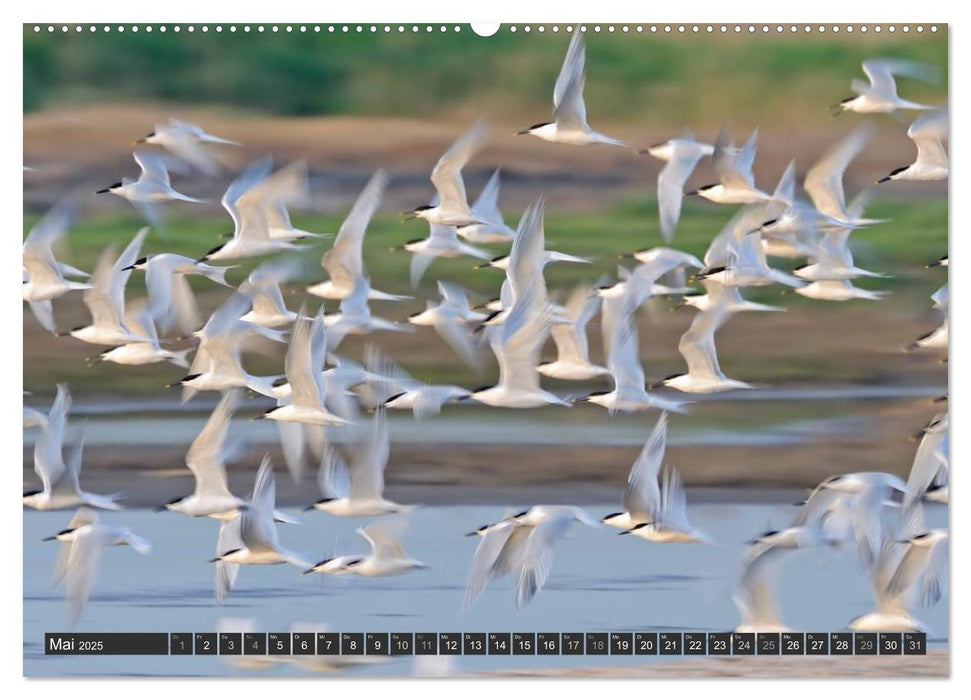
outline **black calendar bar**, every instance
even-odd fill
[[[457,655],[587,655],[610,656],[665,655],[674,656],[697,655],[925,655],[927,651],[926,633],[782,632],[770,633],[617,631],[611,632],[447,632],[291,633],[287,632],[207,633],[45,633],[45,655],[337,655],[405,656],[434,654]]]

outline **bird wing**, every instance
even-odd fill
[[[317,481],[321,494],[326,498],[347,498],[350,494],[351,485],[348,467],[337,451],[333,448],[328,446],[324,451],[324,455],[318,470]]]
[[[645,444],[630,471],[626,488],[622,497],[622,505],[632,518],[646,522],[658,519],[662,512],[662,498],[658,480],[665,452],[668,417],[666,412],[662,412]]]
[[[461,171],[474,154],[482,147],[488,131],[486,123],[480,118],[468,131],[464,132],[440,158],[431,172],[431,180],[439,196],[441,209],[451,211],[469,211],[467,196]]]
[[[697,313],[690,327],[680,339],[678,348],[688,367],[689,374],[700,377],[717,378],[723,377],[718,362],[714,338],[714,334],[727,318],[728,314],[723,311],[711,310]]]
[[[136,151],[132,154],[134,159],[141,169],[139,180],[141,182],[150,182],[166,187],[170,187],[170,180],[168,170],[168,166],[172,161],[156,153],[151,153],[147,151]]]
[[[273,165],[271,156],[265,156],[248,165],[227,188],[221,200],[222,205],[230,215],[234,223],[234,239],[248,238],[252,239],[269,238],[269,231],[265,216],[259,206],[259,202],[251,198],[248,202],[244,196],[271,175]]]
[[[496,565],[500,560],[514,531],[528,529],[519,527],[513,519],[501,521],[489,527],[482,536],[476,548],[469,571],[463,601],[463,607],[468,608],[481,594],[490,581],[497,576]]]
[[[34,450],[34,472],[41,479],[45,493],[50,493],[55,485],[60,479],[65,470],[62,451],[66,421],[66,417],[71,405],[71,397],[67,386],[60,383],[57,387],[57,394],[47,417],[47,421],[35,443]]]
[[[564,536],[573,520],[572,516],[560,515],[547,518],[534,527],[526,542],[522,557],[522,565],[517,585],[516,598],[517,606],[521,607],[529,603],[544,586],[551,570],[553,561],[553,548],[556,542]]]
[[[388,516],[375,521],[356,531],[367,540],[371,547],[373,557],[381,559],[407,559],[398,539],[405,529],[405,521],[399,517]]]
[[[296,406],[319,408],[323,406],[324,395],[322,374],[326,352],[326,340],[323,322],[322,310],[312,319],[306,317],[302,307],[294,323],[288,348],[285,359],[285,372],[292,391],[292,403]]]
[[[574,31],[563,63],[554,88],[554,119],[559,126],[587,129],[585,105],[583,99],[585,56],[585,48],[581,31],[578,26]]]
[[[545,202],[542,196],[527,207],[519,222],[510,252],[506,276],[509,281],[514,300],[523,293],[524,289],[542,278],[545,248],[545,235],[543,225]]]
[[[911,61],[895,59],[867,59],[862,64],[862,69],[870,81],[870,87],[872,91],[887,97],[893,98],[897,96],[897,90],[894,76],[899,75],[929,82],[936,78],[937,72],[931,67],[921,63]]]
[[[829,149],[817,163],[807,173],[804,180],[804,189],[817,209],[825,215],[840,221],[845,221],[847,217],[843,180],[844,173],[849,164],[864,148],[873,134],[873,128],[866,126],[862,126],[855,129],[840,142]]]
[[[663,502],[661,521],[665,524],[683,531],[690,529],[687,513],[686,494],[679,472],[673,468],[669,467],[663,472],[661,489]]]
[[[231,496],[228,486],[225,464],[225,447],[230,421],[239,402],[239,391],[231,390],[224,393],[197,437],[191,444],[186,456],[186,464],[196,479],[195,495]]]
[[[384,489],[384,471],[388,460],[390,448],[390,439],[386,416],[384,410],[377,410],[372,420],[371,435],[351,465],[350,480],[350,499],[365,501],[381,499]]]
[[[382,198],[388,179],[384,170],[378,170],[372,176],[358,196],[340,228],[331,248],[324,255],[321,263],[332,281],[336,284],[352,285],[356,278],[363,275],[362,246],[367,227]]]
[[[948,136],[948,118],[947,109],[924,113],[914,121],[908,129],[907,134],[914,142],[918,150],[917,162],[946,168],[948,164],[948,157],[942,141]]]
[[[781,627],[781,622],[777,604],[772,589],[772,573],[781,555],[785,550],[762,544],[753,544],[746,553],[742,570],[733,591],[733,599],[739,611],[743,624],[754,627]]]
[[[82,614],[89,597],[104,546],[103,535],[97,529],[89,528],[77,533],[71,547],[64,577],[66,585],[66,596],[69,620],[72,625],[76,624]]]
[[[258,471],[249,505],[240,515],[240,536],[246,547],[251,551],[270,550],[276,551],[280,549],[277,531],[274,522],[275,496],[275,482],[273,468],[269,455],[265,455]]]
[[[929,431],[922,434],[907,481],[907,492],[904,497],[903,503],[906,507],[912,502],[920,499],[927,490],[933,483],[941,467],[940,461],[936,456],[937,451],[946,437],[946,432]]]
[[[462,359],[467,364],[475,369],[479,364],[476,355],[476,348],[467,326],[453,317],[444,317],[435,323],[434,328],[446,342]]]
[[[228,521],[221,521],[217,539],[216,552],[217,556],[236,549],[243,547],[243,541],[241,535],[242,516],[238,516]],[[214,591],[218,604],[224,602],[234,584],[239,571],[239,565],[234,563],[218,561],[215,563],[214,582]]]
[[[617,322],[609,344],[609,349],[607,357],[607,366],[614,379],[615,389],[619,394],[631,390],[638,393],[643,391],[645,383],[644,371],[640,361],[639,346],[639,338],[636,322],[629,311]]]
[[[659,173],[657,183],[657,191],[660,227],[662,235],[667,242],[672,239],[680,214],[682,203],[684,186],[697,164],[704,156],[704,152],[694,144],[676,145],[672,156]]]
[[[498,203],[498,199],[500,184],[500,171],[497,167],[471,207],[471,211],[476,218],[500,226],[505,226],[503,216]]]

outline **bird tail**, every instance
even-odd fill
[[[187,356],[194,348],[187,348],[182,350],[173,352],[169,360],[169,362],[177,366],[188,369],[190,366]]]

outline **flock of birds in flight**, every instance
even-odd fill
[[[307,574],[385,576],[422,568],[398,543],[409,507],[384,498],[384,470],[390,453],[387,410],[412,410],[416,419],[437,414],[445,404],[468,401],[509,410],[573,403],[541,387],[540,377],[582,381],[609,376],[613,389],[579,398],[614,412],[662,411],[631,472],[620,511],[597,520],[576,506],[536,505],[479,528],[464,601],[469,607],[491,581],[508,574],[516,575],[516,603],[524,606],[542,589],[551,571],[554,547],[574,522],[608,526],[655,543],[712,543],[711,537],[690,524],[680,475],[664,463],[668,411],[685,412],[685,403],[653,392],[661,385],[687,394],[720,392],[752,386],[721,372],[714,335],[736,312],[785,310],[744,299],[743,288],[781,284],[808,298],[827,300],[878,299],[884,294],[853,286],[854,278],[883,276],[855,266],[848,239],[855,230],[881,223],[864,215],[869,189],[846,202],[842,175],[873,134],[869,126],[858,127],[821,157],[802,182],[809,202],[796,195],[795,163],[790,163],[772,194],[756,186],[753,175],[758,132],[737,148],[724,129],[714,144],[698,143],[690,133],[642,151],[666,162],[656,182],[661,234],[672,241],[686,194],[740,209],[713,239],[703,259],[667,246],[633,252],[633,269],[619,268],[618,281],[577,287],[561,305],[549,297],[543,270],[554,262],[588,263],[588,259],[545,249],[543,198],[528,206],[515,230],[505,224],[499,206],[499,171],[495,172],[476,201],[470,205],[461,172],[487,140],[487,125],[480,120],[454,142],[431,171],[435,198],[405,215],[429,222],[429,236],[406,243],[413,287],[436,258],[469,256],[506,273],[499,296],[475,309],[458,283],[438,280],[439,299],[400,324],[372,315],[368,302],[409,299],[373,288],[362,260],[362,241],[389,179],[379,170],[359,195],[321,263],[328,278],[306,289],[315,298],[340,301],[337,313],[287,308],[281,288],[302,270],[291,254],[322,235],[293,227],[287,208],[306,194],[307,172],[300,162],[276,170],[269,156],[250,164],[228,187],[221,202],[233,220],[234,232],[198,259],[172,253],[141,254],[149,228],[143,228],[118,256],[110,245],[90,275],[54,258],[53,248],[74,219],[75,204],[57,203],[31,230],[23,245],[24,297],[40,325],[55,332],[52,300],[80,289],[93,321],[68,333],[80,341],[106,347],[99,359],[127,366],[167,362],[189,369],[180,382],[184,402],[199,392],[221,392],[221,398],[185,457],[196,483],[193,493],[165,504],[165,511],[220,520],[215,559],[215,595],[225,601],[242,565],[292,564]],[[919,588],[928,605],[941,598],[945,580],[947,531],[924,527],[925,503],[947,503],[947,413],[925,426],[908,482],[884,472],[840,474],[813,489],[788,528],[760,533],[748,544],[734,593],[743,632],[784,630],[770,582],[780,557],[791,550],[853,543],[872,580],[877,609],[849,623],[858,630],[925,629],[909,609],[908,596]],[[147,554],[150,543],[127,529],[101,522],[92,509],[120,509],[117,498],[85,492],[79,484],[84,435],[68,437],[69,390],[62,384],[48,414],[24,407],[24,428],[37,427],[33,464],[43,489],[24,494],[24,505],[40,510],[78,509],[66,528],[49,538],[61,542],[54,583],[64,583],[72,623],[83,611],[103,548],[123,544]],[[282,545],[276,526],[293,520],[275,508],[274,470],[264,457],[249,499],[232,494],[227,484],[226,463],[239,449],[227,439],[230,422],[247,389],[277,402],[260,417],[277,422],[287,467],[298,482],[308,460],[319,459],[319,498],[307,507],[337,517],[376,518],[358,530],[371,551],[314,562]],[[169,170],[218,173],[213,149],[236,143],[175,119],[141,140],[133,155],[142,173],[99,191],[127,199],[156,227],[166,201],[201,202],[172,188]],[[946,180],[947,111],[898,97],[894,76],[929,78],[927,66],[875,58],[862,63],[869,82],[853,81],[855,96],[837,103],[836,112],[880,113],[921,112],[906,133],[918,147],[916,160],[879,180]],[[410,331],[409,325],[432,327],[463,361],[476,368],[487,345],[500,365],[497,384],[477,391],[416,381],[371,343],[361,364],[336,353],[346,335]],[[640,360],[636,312],[653,296],[679,295],[698,312],[678,345],[688,370],[648,387]],[[559,144],[631,146],[590,128],[583,99],[585,51],[581,32],[574,33],[554,90],[554,120],[518,132]],[[242,354],[256,336],[287,345],[283,377],[255,376],[243,369]],[[187,281],[194,274],[232,291],[203,324]],[[914,347],[947,351],[947,285],[932,298],[945,317],[941,327],[914,342]],[[221,262],[268,255],[237,288],[232,290]],[[327,442],[327,428],[359,432],[358,444],[348,462]],[[586,328],[600,312],[606,364],[591,362]],[[698,163],[711,161],[719,182],[685,193],[685,184]],[[125,286],[134,271],[144,272],[148,298],[125,304]],[[807,260],[789,273],[769,266],[768,257]],[[540,364],[539,354],[551,335],[558,359]],[[497,258],[479,245],[511,243],[510,253]],[[170,339],[193,340],[188,349],[172,351]],[[690,293],[688,269],[706,293]]]

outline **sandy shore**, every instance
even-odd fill
[[[704,678],[727,677],[762,678],[809,678],[868,677],[881,678],[916,677],[946,678],[950,676],[949,654],[947,650],[929,651],[926,656],[855,656],[845,657],[823,656],[729,657],[708,657],[634,666],[612,666],[569,669],[542,669],[504,672],[500,674],[483,674],[521,677],[620,678]]]

